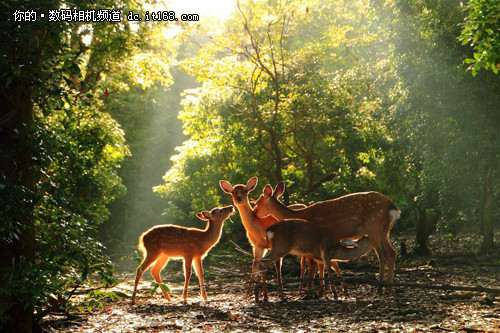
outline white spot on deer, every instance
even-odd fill
[[[274,236],[274,232],[272,231],[267,231],[266,233],[268,240],[272,240]]]

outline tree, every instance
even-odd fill
[[[114,120],[100,110],[104,91],[98,84],[107,74],[116,73],[130,55],[143,45],[150,26],[145,24],[136,29],[131,29],[128,21],[87,23],[74,20],[48,21],[47,11],[61,8],[95,11],[114,6],[114,2],[56,1],[3,3],[2,12],[6,15],[1,24],[2,48],[5,52],[1,62],[0,101],[3,106],[1,118],[0,147],[1,230],[2,237],[0,271],[2,282],[0,297],[2,315],[0,325],[7,332],[30,332],[36,325],[36,320],[52,309],[50,303],[53,298],[69,299],[75,288],[86,282],[92,273],[99,274],[105,283],[112,283],[110,264],[92,233],[108,214],[107,205],[125,190],[116,171],[128,151],[124,143],[123,133]],[[46,13],[46,18],[30,22],[15,21],[20,13]],[[122,10],[131,9],[140,10],[137,1],[124,1]]]
[[[183,63],[184,69],[203,83],[202,87],[187,94],[183,102],[184,108],[180,115],[186,134],[190,136],[173,159],[174,164],[164,177],[165,183],[154,189],[171,202],[167,209],[167,215],[187,217],[205,205],[216,204],[221,200],[216,185],[220,178],[242,183],[251,175],[259,175],[261,182],[287,180],[293,201],[309,202],[341,195],[374,186],[376,178],[372,170],[384,160],[379,147],[386,139],[381,93],[377,86],[381,85],[380,70],[385,66],[373,53],[385,51],[380,44],[386,36],[376,24],[368,23],[363,15],[370,16],[369,5],[347,5],[333,0],[315,8],[293,2],[276,2],[270,6],[261,2],[244,3],[240,5],[225,34],[210,36],[209,42],[200,50],[199,56]],[[346,25],[346,18],[356,14],[363,14],[356,17],[356,27]]]

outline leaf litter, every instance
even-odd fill
[[[129,303],[134,281],[132,275],[116,287],[115,291],[129,296],[117,301],[104,302],[104,307],[91,312],[49,315],[43,319],[42,326],[45,332],[145,332],[149,333],[166,332],[368,332],[500,332],[500,295],[472,292],[393,288],[384,295],[375,295],[376,287],[360,284],[348,284],[348,295],[339,292],[339,301],[335,301],[331,295],[321,299],[310,299],[295,290],[285,290],[287,301],[282,301],[275,291],[270,292],[270,303],[255,302],[254,297],[244,296],[244,290],[251,266],[241,265],[227,272],[227,266],[223,264],[205,267],[207,290],[209,301],[205,303],[200,296],[196,278],[192,278],[187,305],[182,302],[182,272],[168,270],[163,282],[169,285],[173,302],[166,302],[159,291],[152,296],[148,293],[150,280],[141,282],[136,306]],[[500,272],[494,258],[476,258],[472,263],[470,255],[453,255],[445,251],[431,257],[415,257],[404,260],[398,258],[395,279],[399,282],[469,286],[478,285],[499,288]],[[375,256],[371,254],[354,262],[340,264],[344,276],[358,276],[369,273],[373,278],[378,268]],[[298,277],[296,260],[288,259],[283,268],[292,273],[284,278],[285,282]]]

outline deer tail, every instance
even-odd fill
[[[400,217],[401,213],[397,206],[393,203],[391,202],[390,206],[389,207],[390,228],[391,230]]]
[[[143,257],[145,257],[147,253],[146,247],[144,245],[144,237],[146,233],[142,233],[139,238],[138,246],[137,247],[139,251],[143,254]]]

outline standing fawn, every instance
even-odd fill
[[[222,190],[232,196],[233,203],[237,208],[240,214],[244,228],[245,228],[247,237],[253,248],[253,259],[251,275],[247,291],[249,295],[253,289],[253,282],[256,277],[257,270],[259,266],[259,263],[265,252],[269,248],[265,234],[266,229],[278,221],[271,216],[257,217],[252,208],[249,201],[248,195],[256,186],[258,181],[257,177],[253,177],[248,180],[246,185],[238,184],[233,187],[229,182],[222,180],[219,183]],[[281,286],[281,260],[275,261],[277,275],[278,285]],[[288,206],[292,208],[304,208],[307,206],[300,204]]]
[[[161,285],[162,281],[160,273],[170,258],[184,258],[184,268],[185,280],[183,297],[185,302],[187,301],[189,280],[190,280],[193,259],[195,266],[195,271],[199,280],[201,295],[207,301],[203,273],[202,260],[208,252],[218,241],[221,235],[223,223],[234,211],[233,205],[221,208],[214,208],[211,212],[203,211],[197,214],[198,218],[208,222],[205,230],[194,228],[190,228],[174,225],[158,225],[151,228],[142,234],[139,239],[138,249],[143,253],[144,258],[141,264],[137,269],[135,283],[132,298],[132,304],[136,304],[136,295],[138,284],[143,274],[148,267],[154,263],[151,273],[157,283]],[[168,301],[172,301],[166,289],[161,288],[164,296]]]
[[[328,277],[332,278],[331,264],[332,260],[346,260],[355,259],[363,255],[372,248],[372,242],[366,237],[362,238],[357,242],[349,241],[348,245],[342,243],[327,230],[320,228],[309,222],[303,220],[293,219],[288,219],[277,223],[269,227],[266,231],[266,236],[268,241],[271,245],[271,252],[261,260],[263,276],[263,282],[265,282],[268,268],[273,262],[288,254],[300,256],[310,256],[315,262],[326,266]],[[264,297],[264,301],[268,301],[267,291],[264,283],[263,287]],[[337,294],[334,286],[332,283],[335,299],[337,299]],[[260,293],[255,292],[257,301]]]
[[[254,208],[257,216],[273,215],[277,220],[292,219],[303,219],[319,227],[329,230],[334,237],[341,240],[346,239],[358,239],[367,235],[378,257],[379,263],[379,281],[384,282],[385,268],[387,264],[387,282],[392,282],[394,271],[396,253],[389,239],[389,232],[401,215],[396,205],[387,197],[377,192],[370,192],[356,193],[329,200],[318,202],[303,209],[297,210],[291,210],[277,199],[285,192],[285,182],[279,182],[274,191],[269,184],[265,187]],[[380,285],[377,292],[382,293],[383,289]]]

